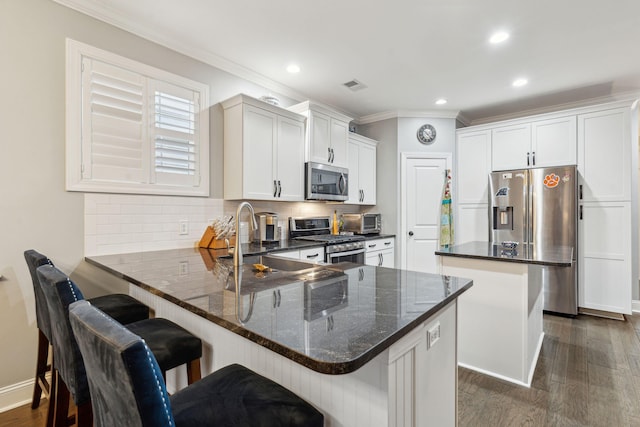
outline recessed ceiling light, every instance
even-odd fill
[[[300,67],[296,64],[289,64],[286,69],[288,72],[293,74],[301,72],[300,71]]]
[[[439,99],[434,103],[437,105],[443,105],[447,103],[447,100],[443,98]]]
[[[490,37],[489,42],[493,44],[496,44],[501,43],[505,41],[510,37],[509,33],[502,31],[500,31],[495,33]]]
[[[512,84],[515,87],[520,87],[525,86],[528,82],[528,80],[524,78],[519,78],[515,80],[514,80]]]

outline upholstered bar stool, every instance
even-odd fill
[[[54,391],[46,378],[46,374],[51,370],[48,363],[51,338],[51,328],[46,300],[38,283],[36,268],[46,264],[53,265],[49,258],[34,250],[28,250],[23,253],[30,272],[33,284],[36,308],[36,316],[38,331],[38,345],[33,397],[31,406],[33,410],[38,407],[43,393],[48,397],[56,397],[49,394]],[[91,303],[121,323],[129,323],[149,318],[149,307],[127,295],[121,294],[112,294],[90,299]]]
[[[82,301],[71,304],[69,312],[70,322],[85,363],[94,411],[94,419],[96,427],[129,426],[190,426],[220,426],[229,427],[250,426],[269,427],[290,426],[319,427],[323,425],[323,416],[319,411],[290,391],[268,379],[246,368],[236,364],[226,366],[169,397],[158,364],[142,338],[136,335],[87,302]]]
[[[50,265],[43,265],[37,269],[38,282],[46,299],[50,317],[54,358],[53,374],[56,387],[54,423],[56,427],[67,425],[70,397],[74,400],[77,407],[77,426],[92,426],[92,412],[85,366],[69,323],[68,308],[71,303],[85,299],[80,290],[71,279],[58,269]],[[187,364],[190,384],[200,378],[200,358],[202,354],[202,345],[201,340],[177,325],[165,319],[147,319],[126,325],[146,340],[152,352],[158,352],[161,374],[179,365]]]

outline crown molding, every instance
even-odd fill
[[[455,111],[429,110],[397,110],[395,111],[391,111],[376,113],[361,117],[355,120],[356,124],[367,124],[389,119],[402,118],[434,118],[455,119],[459,119],[459,112]]]
[[[289,87],[227,59],[208,51],[191,46],[180,42],[152,29],[142,26],[137,22],[107,6],[108,2],[93,2],[91,7],[87,7],[87,2],[82,0],[53,0],[54,2],[133,34],[140,37],[202,62],[283,95],[298,101],[307,100],[307,96]]]
[[[627,91],[614,94],[571,102],[515,112],[507,114],[481,118],[476,120],[470,120],[464,126],[473,126],[518,119],[525,117],[539,115],[592,106],[602,104],[627,101],[632,102],[640,98],[640,92],[636,91]]]

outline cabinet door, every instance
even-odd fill
[[[572,165],[577,164],[577,127],[575,115],[561,118],[532,122],[532,139],[531,154],[533,166],[542,167]]]
[[[457,175],[456,186],[458,203],[488,203],[488,175],[491,171],[491,130],[469,133],[462,133],[457,136],[457,146],[456,150],[457,160]]]
[[[309,161],[317,162],[326,164],[330,161],[331,121],[330,117],[324,114],[312,111],[309,111],[309,124],[310,128],[309,133]]]
[[[280,186],[277,199],[285,201],[304,201],[304,123],[293,120],[283,117],[278,117],[277,160],[277,173],[276,177],[279,182]]]
[[[455,224],[455,243],[460,244],[475,241],[489,241],[489,227],[488,204],[458,204],[458,215]]]
[[[530,166],[531,124],[521,124],[519,125],[509,126],[498,128],[492,130],[492,170],[495,171],[526,168]]]
[[[243,154],[244,184],[243,193],[245,198],[252,199],[274,199],[275,185],[274,186],[276,164],[275,147],[277,118],[275,114],[252,106],[245,106],[243,132],[245,148]],[[228,168],[234,165],[227,165]]]
[[[579,224],[579,256],[578,260],[579,276],[579,306],[587,308],[619,313],[631,314],[632,292],[632,285],[633,281],[631,266],[631,223],[631,202],[607,202],[597,203],[582,203]]]
[[[347,160],[348,127],[348,123],[332,118],[330,120],[330,147],[332,151],[331,164],[341,167],[348,167]]]
[[[304,282],[301,281],[276,288],[275,313],[273,324],[273,336],[285,345],[291,348],[304,348],[304,331],[301,326],[300,330],[292,329],[291,325],[304,325],[304,306],[299,302],[304,300]]]
[[[370,252],[367,252],[365,256],[365,265],[374,266],[379,266],[380,262],[379,251],[374,251]]]
[[[394,258],[395,256],[394,249],[386,249],[378,252],[380,252],[380,259],[381,261],[380,266],[390,268],[394,268],[395,266]]]
[[[358,169],[359,173],[359,187],[362,192],[362,198],[361,203],[367,205],[376,205],[376,147],[366,144],[361,144],[359,148],[359,165]]]
[[[578,169],[581,176],[582,201],[610,201],[631,200],[631,145],[629,109],[621,108],[591,113],[578,116]]]
[[[344,203],[353,204],[360,204],[361,198],[359,175],[360,175],[359,170],[360,144],[355,141],[349,141],[348,144],[348,189],[349,199]]]

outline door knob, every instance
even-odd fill
[[[413,236],[414,235],[413,231],[409,231],[408,235],[409,233],[409,236]]]

